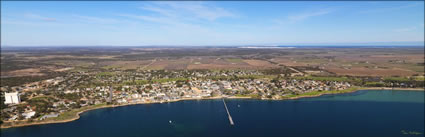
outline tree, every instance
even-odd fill
[[[21,101],[24,102],[22,101],[27,101],[28,99],[29,98],[25,95],[21,96],[20,97]]]
[[[20,105],[17,107],[17,111],[20,113],[23,113],[25,108],[24,107],[26,106],[22,105]]]
[[[82,100],[79,102],[82,104],[86,104],[86,101]]]
[[[4,104],[4,97],[2,96],[0,96],[0,108],[6,108],[7,106],[8,105]]]
[[[147,87],[146,85],[146,89],[152,89],[152,85],[150,83]]]
[[[24,118],[25,117],[21,114],[20,113],[17,119],[19,120],[23,120]]]
[[[9,113],[5,112],[2,112],[1,116],[1,120],[10,118]]]
[[[254,91],[248,90],[246,90],[246,89],[241,93],[246,94],[250,94]]]
[[[275,78],[270,81],[273,83],[278,83],[279,82],[278,78]]]
[[[75,109],[76,108],[80,108],[81,107],[79,103],[72,103],[74,104],[70,104],[70,107]]]
[[[213,96],[218,96],[220,94],[216,91],[213,91],[211,94],[211,96],[215,97]]]

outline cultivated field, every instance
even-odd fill
[[[230,47],[183,47],[179,48],[155,47],[136,47],[132,48],[110,47],[70,48],[2,48],[1,63],[1,72],[2,78],[17,77],[32,77],[45,76],[50,73],[71,71],[76,69],[117,70],[183,70],[187,69],[191,70],[206,69],[212,70],[243,69],[255,70],[274,69],[282,67],[290,67],[304,73],[313,74],[321,73],[322,74],[361,76],[401,76],[424,75],[424,54],[423,47],[395,47],[390,48],[380,47],[369,48],[365,47],[334,48],[330,47],[305,47],[297,48],[253,49]]]

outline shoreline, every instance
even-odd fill
[[[45,124],[64,123],[69,122],[80,119],[80,114],[93,110],[104,108],[109,108],[127,106],[134,105],[147,104],[168,103],[190,100],[204,100],[219,99],[223,98],[236,99],[255,99],[249,96],[245,97],[232,96],[228,97],[218,96],[219,97],[198,98],[185,98],[167,101],[161,102],[152,102],[134,103],[115,105],[99,104],[101,105],[97,107],[95,106],[90,106],[93,108],[89,108],[76,112],[75,114],[72,118],[63,120],[42,121],[29,123],[18,124],[10,122],[3,122],[0,127],[1,130],[11,128],[22,127],[26,126],[41,125]],[[260,98],[260,100],[290,100],[304,98],[318,97],[323,95],[336,94],[350,93],[355,92],[361,90],[393,90],[391,89],[397,90],[401,90],[420,91],[424,91],[424,88],[396,88],[376,87],[358,87],[347,91],[324,93],[320,93],[316,95],[301,95],[293,97],[284,98],[276,99],[266,99]],[[10,123],[13,125],[4,126],[3,124],[6,123]]]
[[[305,98],[318,97],[324,95],[338,94],[351,93],[361,90],[400,90],[417,91],[425,91],[425,89],[423,88],[394,88],[378,87],[359,87],[353,90],[339,93],[324,93],[316,95],[309,95],[293,97],[281,99],[279,99],[277,100],[296,99]]]

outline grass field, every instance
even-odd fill
[[[76,118],[77,117],[77,113],[92,109],[101,107],[106,106],[106,103],[101,103],[103,104],[99,104],[90,106],[82,107],[78,109],[74,109],[70,111],[65,112],[61,114],[57,117],[52,118],[48,118],[44,121],[56,121],[69,120],[73,118]]]
[[[285,96],[282,98],[294,98],[301,97],[316,96],[324,94],[333,94],[346,93],[355,91],[361,88],[357,87],[352,87],[347,89],[336,91],[337,90],[333,91],[314,91],[300,94],[296,95],[291,95]]]

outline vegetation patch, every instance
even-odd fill
[[[385,77],[384,80],[386,82],[405,82],[409,81],[409,79],[405,77]]]
[[[99,104],[90,106],[82,107],[78,109],[74,109],[70,111],[65,112],[61,114],[57,117],[49,118],[45,120],[47,121],[57,121],[68,120],[76,117],[77,113],[88,110],[97,108],[101,107],[106,106],[106,103],[101,103],[103,104]]]
[[[112,76],[116,74],[115,72],[101,72],[97,73],[97,76]]]
[[[352,87],[347,89],[342,90],[326,91],[316,91],[308,92],[296,95],[292,94],[292,95],[283,96],[283,98],[292,98],[301,97],[316,96],[324,94],[333,94],[346,93],[358,90],[359,89],[361,88],[356,87]]]
[[[361,80],[359,79],[351,79],[347,77],[318,77],[312,76],[309,76],[305,77],[294,77],[294,79],[303,80],[309,80],[324,81],[336,81],[341,82],[346,81],[349,82],[347,81],[357,80]]]

